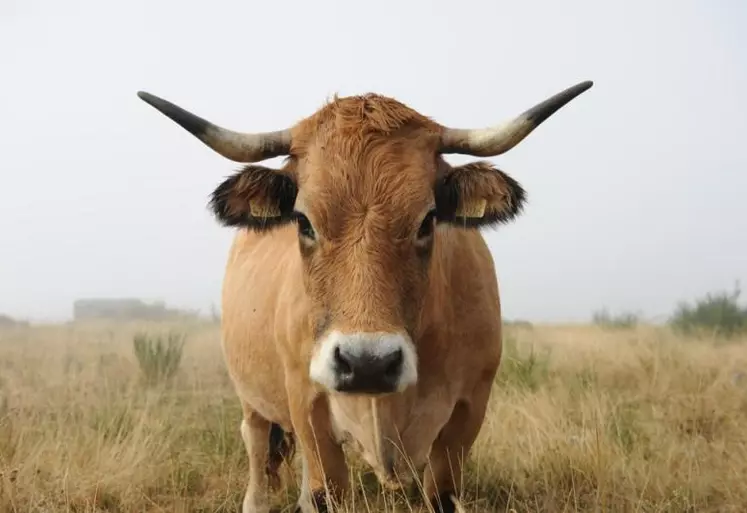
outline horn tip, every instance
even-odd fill
[[[595,83],[591,80],[586,80],[578,83],[568,88],[559,95],[564,95],[572,99],[591,88]]]
[[[187,111],[171,102],[145,91],[138,91],[137,96],[142,100],[159,111],[186,130],[195,136],[201,139],[204,135],[211,125],[208,121],[194,114]]]
[[[140,99],[149,104],[155,106],[155,104],[162,100],[158,97],[152,94],[145,91],[139,90],[141,91],[137,91],[137,95]]]
[[[138,91],[137,96],[143,101],[149,105],[155,108],[159,108],[159,104],[161,104],[164,102],[160,98],[145,91]]]
[[[583,92],[589,89],[594,85],[594,81],[590,80],[587,80],[580,82],[577,87]]]
[[[592,80],[585,80],[567,88],[549,98],[525,112],[523,116],[535,126],[535,127],[542,123],[561,108],[592,87],[594,83]]]

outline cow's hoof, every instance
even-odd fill
[[[460,509],[457,508],[457,504],[452,492],[443,492],[437,497],[431,498],[431,505],[436,513],[459,513]]]
[[[326,493],[324,489],[320,489],[312,492],[311,497],[311,502],[314,509],[312,511],[320,513],[328,513],[328,507],[326,499]],[[294,513],[306,513],[299,502],[294,509]]]

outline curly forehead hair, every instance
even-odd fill
[[[341,98],[336,95],[333,99],[312,115],[302,120],[294,127],[291,153],[296,154],[301,153],[313,141],[323,146],[331,144],[335,144],[337,150],[349,155],[356,153],[370,140],[415,131],[429,136],[435,142],[442,131],[442,126],[404,104],[392,98],[372,93]]]

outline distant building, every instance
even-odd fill
[[[30,324],[25,321],[21,321],[7,315],[0,313],[0,328],[7,328],[14,327],[27,326]]]
[[[192,318],[197,316],[196,312],[166,308],[165,302],[156,302],[148,304],[139,299],[133,298],[90,298],[76,300],[73,305],[73,317],[75,321],[96,320],[118,320],[122,321],[133,320],[169,320],[183,318]]]

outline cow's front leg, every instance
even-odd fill
[[[291,415],[298,444],[302,458],[303,472],[300,498],[295,511],[304,513],[323,512],[330,511],[327,495],[337,504],[349,489],[349,478],[344,453],[340,444],[335,440],[331,427],[329,410],[326,398],[320,397],[308,406],[304,404],[299,396],[291,405]]]
[[[434,442],[424,476],[424,492],[435,512],[452,513],[463,511],[460,500],[463,466],[484,421],[492,380],[487,381],[479,385],[476,393],[467,401],[459,402],[452,413],[451,417]]]
[[[269,513],[269,481],[266,469],[268,465],[269,447],[269,439],[271,428],[271,424],[257,413],[246,403],[242,403],[243,409],[243,417],[240,428],[241,435],[246,448],[249,460],[249,482],[245,494],[242,507],[242,513]]]

